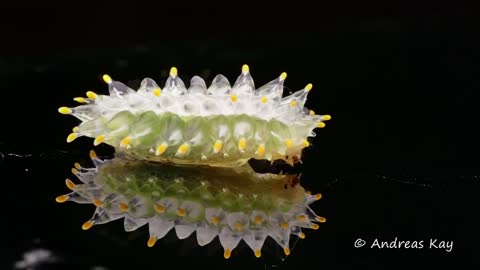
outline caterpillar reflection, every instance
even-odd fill
[[[282,247],[287,256],[290,252],[289,242],[291,234],[301,238],[306,238],[301,229],[318,229],[318,223],[324,223],[326,219],[315,214],[308,205],[321,198],[321,194],[311,195],[301,187],[292,175],[259,174],[254,172],[248,164],[234,169],[230,168],[205,166],[185,166],[126,159],[122,157],[116,157],[110,160],[100,160],[93,150],[90,155],[95,167],[85,168],[76,163],[72,171],[81,183],[77,184],[67,178],[66,185],[72,192],[55,198],[58,203],[71,202],[93,204],[97,207],[92,217],[82,225],[82,229],[87,230],[94,226],[123,218],[125,231],[133,231],[144,225],[148,225],[150,236],[146,244],[151,247],[173,228],[179,239],[185,239],[195,232],[198,244],[202,246],[212,242],[217,236],[224,250],[224,257],[229,258],[232,252],[242,240],[250,247],[256,257],[260,257],[263,244],[268,236],[274,239],[276,243]]]

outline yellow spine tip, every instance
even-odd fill
[[[78,136],[78,134],[76,133],[72,133],[68,135],[67,138],[67,143],[69,143],[75,140]]]
[[[290,139],[286,139],[285,141],[285,145],[288,149],[289,148],[293,146],[293,141]]]
[[[220,217],[216,216],[213,216],[211,219],[211,223],[215,225],[218,225],[219,224],[221,220]]]
[[[246,74],[249,73],[249,66],[246,64],[245,63],[242,67],[242,73]]]
[[[61,107],[58,109],[59,113],[64,114],[71,114],[72,112],[72,110],[70,108],[66,107]]]
[[[89,221],[85,222],[82,226],[83,231],[84,230],[88,230],[89,229],[94,225],[94,221]]]
[[[265,153],[265,146],[264,144],[260,144],[257,149],[257,153],[259,156],[263,156]]]
[[[305,91],[309,92],[313,87],[314,86],[310,83],[306,85],[305,90]]]
[[[256,258],[260,258],[261,256],[261,250],[257,249],[254,251],[254,253]]]
[[[247,142],[245,138],[241,138],[238,143],[238,147],[240,151],[242,151],[246,148],[247,144]]]
[[[168,146],[166,143],[163,143],[159,145],[156,150],[156,156],[159,156],[163,154],[166,150]]]
[[[329,115],[324,115],[322,116],[323,120],[327,121],[330,120],[331,120],[331,116]]]
[[[231,250],[229,249],[225,249],[224,253],[224,257],[225,259],[229,259],[231,255]]]
[[[72,132],[77,133],[78,133],[80,129],[79,128],[78,126],[74,127],[72,130]]]
[[[120,147],[126,148],[127,147],[131,144],[131,137],[125,137],[125,138],[121,140],[120,145]]]
[[[317,125],[318,128],[324,128],[325,127],[325,123],[321,122],[318,122]]]
[[[326,218],[325,217],[321,217],[319,216],[315,218],[317,219],[316,220],[321,223],[325,223],[326,222]]]
[[[69,196],[67,195],[61,195],[57,197],[55,198],[57,199],[55,199],[57,203],[62,203],[66,202],[69,198]]]
[[[213,147],[214,153],[216,153],[220,152],[223,146],[223,142],[220,140],[216,140],[216,141]]]
[[[96,146],[100,144],[105,140],[105,136],[104,135],[101,135],[97,136],[94,140],[94,146]]]
[[[86,103],[87,102],[85,98],[81,97],[75,97],[74,100],[75,101],[79,103]]]
[[[120,203],[119,205],[119,209],[123,212],[128,212],[129,208],[128,204],[124,203]]]
[[[86,92],[87,97],[93,100],[97,99],[98,95],[96,93],[92,91],[87,91],[89,92]]]
[[[100,207],[103,206],[103,202],[102,201],[97,199],[93,199],[92,202],[96,207]]]
[[[316,200],[320,200],[322,198],[322,194],[319,193],[315,195],[314,198]]]
[[[315,111],[311,110],[309,111],[309,115],[315,115]]]
[[[76,187],[74,183],[69,179],[66,179],[65,181],[67,188],[68,188],[73,191],[74,189],[75,191],[75,187]]]
[[[305,235],[303,232],[300,232],[298,235],[299,238],[301,239],[305,239],[306,236]]]
[[[178,148],[177,153],[179,154],[183,154],[187,153],[189,149],[189,145],[186,143],[184,143]]]
[[[288,73],[285,72],[281,73],[280,78],[281,81],[283,81],[287,78],[287,74]]]
[[[102,76],[103,81],[108,84],[112,83],[112,79],[109,75],[105,74]]]
[[[90,150],[89,155],[91,159],[93,159],[97,158],[97,155],[95,151],[94,150]]]
[[[284,251],[285,255],[287,255],[287,257],[290,253],[290,249],[287,247],[283,249],[285,250]]]
[[[261,99],[261,103],[266,104],[268,102],[268,98],[265,96],[264,95]]]
[[[317,224],[312,224],[311,228],[315,230],[317,230],[319,227],[319,225]]]
[[[178,75],[178,71],[176,67],[172,67],[170,70],[170,76],[174,78]]]
[[[176,212],[177,215],[181,217],[182,217],[186,216],[187,212],[186,210],[182,208],[178,208]]]
[[[310,142],[309,144],[308,140],[304,139],[303,141],[302,139],[302,145],[303,143],[304,147],[309,147],[310,146]]]
[[[297,101],[294,100],[290,102],[290,106],[292,107],[296,107],[298,105]]]
[[[280,225],[282,229],[286,229],[285,230],[289,228],[289,224],[286,222],[282,222],[284,223],[280,223],[282,224]]]
[[[153,236],[150,236],[147,242],[147,246],[149,247],[153,247],[155,244],[157,240],[157,238]]]
[[[79,174],[79,171],[77,169],[73,168],[71,170],[72,174],[77,175]]]
[[[236,230],[238,231],[242,231],[244,227],[244,225],[242,223],[238,222],[234,224]]]
[[[259,225],[263,223],[263,218],[260,216],[256,216],[255,218],[255,222],[258,226]]]
[[[238,100],[238,96],[236,94],[232,94],[230,97],[230,98],[232,102],[236,102]]]
[[[298,221],[305,222],[307,219],[308,218],[304,215],[301,215],[297,217]]]
[[[158,97],[161,96],[161,89],[159,88],[154,88],[156,89],[152,89],[154,90],[152,91],[154,95]]]
[[[163,213],[165,212],[165,208],[164,206],[159,204],[155,204],[154,207],[155,211],[158,213]]]
[[[75,161],[74,166],[77,170],[80,170],[82,168],[80,164],[77,162],[76,163]]]

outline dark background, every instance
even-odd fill
[[[330,266],[355,266],[382,267],[423,265],[429,267],[442,266],[479,265],[473,256],[478,254],[479,181],[478,104],[475,93],[478,89],[478,47],[475,42],[474,12],[472,8],[456,6],[388,5],[339,2],[317,5],[271,3],[268,8],[241,2],[216,4],[174,2],[158,4],[120,3],[66,6],[52,3],[17,3],[5,8],[1,17],[0,67],[1,95],[0,170],[4,199],[2,262],[8,270],[29,250],[41,247],[49,250],[62,260],[37,269],[94,269],[97,265],[109,269],[144,269],[205,267],[227,269],[268,269],[280,264],[278,269],[319,268]],[[91,139],[82,138],[67,146],[65,139],[77,122],[74,118],[58,115],[57,107],[74,104],[72,98],[83,95],[88,89],[107,94],[107,87],[99,77],[105,73],[132,86],[138,86],[139,80],[147,76],[163,83],[170,66],[177,66],[181,79],[201,74],[207,82],[220,72],[233,81],[245,63],[249,65],[257,86],[267,83],[284,71],[289,74],[285,85],[292,90],[302,89],[308,82],[314,84],[306,105],[320,114],[332,114],[332,119],[324,129],[318,130],[313,145],[304,155],[302,183],[307,189],[325,194],[323,199],[312,207],[329,220],[317,231],[307,233],[307,239],[298,242],[287,259],[256,259],[247,247],[240,247],[228,261],[224,260],[218,240],[202,249],[191,241],[176,241],[174,235],[149,250],[145,244],[148,234],[145,227],[133,234],[124,233],[120,222],[95,227],[87,233],[79,229],[94,209],[84,205],[59,205],[54,202],[55,197],[66,192],[63,182],[75,161],[87,164],[88,150],[93,148]],[[453,251],[433,250],[353,248],[355,239],[392,241],[396,236],[400,240],[416,241],[434,239],[454,241]],[[99,154],[110,157],[112,149],[103,145],[96,148]],[[278,251],[271,242],[267,248],[273,254]]]

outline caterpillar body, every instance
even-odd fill
[[[222,166],[237,166],[245,163],[251,158],[274,160],[283,159],[292,163],[291,157],[299,160],[302,149],[310,145],[308,138],[315,136],[313,129],[325,127],[324,121],[331,119],[330,115],[318,115],[305,107],[308,92],[313,88],[311,83],[303,89],[283,97],[283,85],[287,75],[283,73],[276,79],[256,89],[247,65],[243,65],[241,74],[232,86],[224,75],[217,75],[208,89],[203,79],[197,76],[192,77],[188,90],[178,75],[177,68],[172,68],[163,90],[150,78],[143,79],[138,92],[106,75],[102,76],[109,88],[109,95],[100,95],[89,91],[86,98],[82,97],[74,98],[83,105],[72,108],[62,107],[58,111],[63,114],[70,114],[82,121],[67,138],[68,143],[81,136],[94,137],[94,145],[106,143],[134,158],[156,161],[166,161],[181,164],[206,164]]]

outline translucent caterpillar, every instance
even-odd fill
[[[298,178],[292,175],[257,174],[247,162],[251,158],[272,160],[283,159],[291,164],[301,159],[302,149],[310,145],[309,138],[315,136],[314,129],[325,126],[324,121],[330,120],[330,115],[318,115],[305,107],[308,92],[312,89],[311,83],[295,93],[283,96],[286,73],[282,73],[278,78],[257,89],[245,64],[233,87],[223,75],[216,75],[208,89],[203,79],[197,76],[192,78],[188,90],[178,76],[176,67],[172,69],[162,90],[152,79],[147,78],[142,81],[140,88],[136,91],[106,75],[102,77],[109,86],[109,95],[99,95],[89,90],[86,97],[73,98],[82,105],[73,108],[61,107],[58,112],[76,116],[81,122],[66,139],[68,143],[81,136],[94,137],[94,146],[104,142],[116,148],[116,157],[111,160],[100,160],[92,150],[90,155],[95,167],[83,168],[77,162],[72,171],[82,183],[76,184],[67,178],[66,185],[73,192],[55,198],[58,203],[69,201],[94,204],[97,208],[91,219],[85,222],[81,228],[88,230],[93,226],[123,218],[125,231],[133,231],[146,224],[150,235],[146,245],[151,246],[173,229],[181,240],[195,233],[200,246],[206,245],[217,237],[224,250],[224,257],[228,259],[240,241],[244,241],[258,258],[267,237],[271,238],[282,247],[287,256],[290,252],[290,236],[305,237],[302,228],[316,229],[326,219],[316,215],[308,205],[321,198],[320,194],[310,195],[299,184]]]
[[[308,138],[315,136],[313,129],[325,127],[324,121],[331,119],[330,115],[318,115],[305,107],[307,96],[313,85],[308,83],[303,89],[283,97],[284,81],[287,76],[284,72],[276,79],[256,89],[247,65],[243,65],[241,74],[232,86],[224,75],[217,75],[208,88],[202,78],[194,75],[187,90],[183,81],[178,77],[176,68],[171,68],[169,76],[162,90],[152,79],[147,78],[142,81],[140,88],[136,91],[106,75],[102,77],[108,85],[110,95],[100,95],[90,91],[86,93],[87,97],[78,97],[73,100],[83,104],[74,108],[62,107],[58,111],[63,114],[70,114],[82,121],[67,138],[68,143],[81,136],[94,137],[94,145],[106,143],[133,158],[154,161],[173,162],[177,164],[205,164],[221,166],[237,166],[245,163],[251,158],[274,160],[282,159],[292,163],[300,158],[302,149],[310,145]]]
[[[94,226],[123,218],[125,231],[133,231],[147,224],[150,236],[146,244],[151,247],[171,230],[174,230],[179,239],[184,239],[195,233],[198,244],[202,246],[211,242],[217,237],[224,250],[224,257],[229,258],[233,251],[242,240],[250,247],[256,257],[260,257],[265,240],[270,236],[282,248],[287,256],[290,252],[290,235],[302,238],[306,237],[302,229],[318,229],[318,223],[325,223],[325,218],[316,215],[308,205],[321,198],[321,194],[311,195],[300,186],[296,175],[259,174],[254,172],[248,164],[236,168],[204,166],[192,166],[127,159],[121,154],[110,160],[100,160],[92,150],[90,156],[94,164],[93,168],[85,168],[76,163],[71,172],[78,178],[79,184],[67,179],[66,186],[72,191],[55,199],[60,203],[70,201],[78,203],[94,204],[96,209],[92,217],[82,225],[82,229],[87,230]]]

